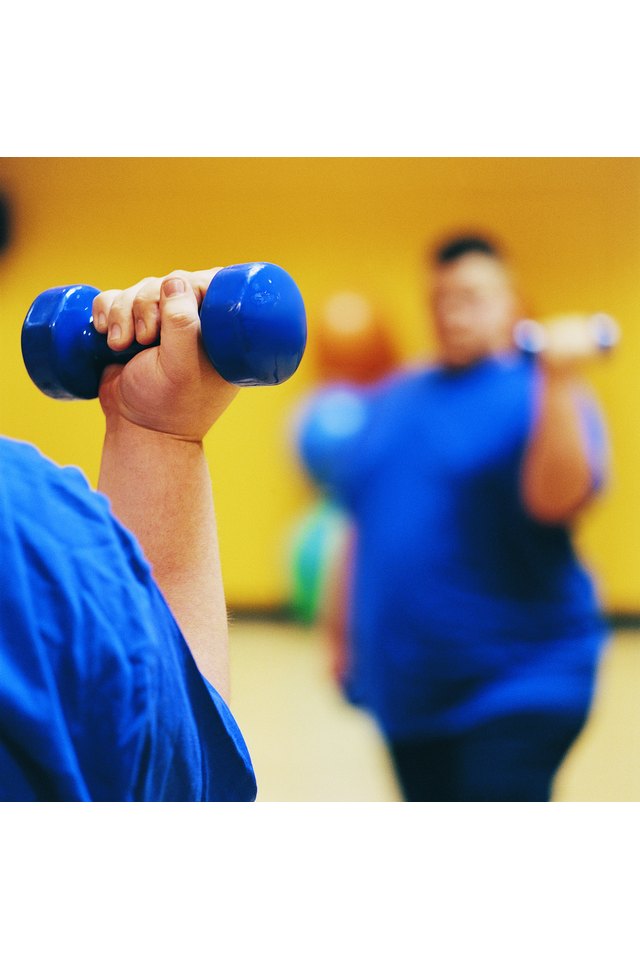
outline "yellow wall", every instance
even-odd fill
[[[409,360],[430,347],[423,317],[420,263],[424,245],[451,228],[476,225],[502,237],[510,250],[536,316],[565,311],[611,311],[623,328],[623,348],[590,376],[611,426],[615,477],[607,495],[586,517],[579,535],[584,554],[600,580],[604,600],[611,611],[640,611],[640,390],[634,374],[640,367],[640,161],[635,158],[74,158],[0,159],[0,188],[12,201],[14,222],[12,243],[0,258],[0,431],[33,442],[59,463],[78,463],[95,483],[101,443],[101,419],[97,402],[59,403],[40,395],[24,372],[19,345],[21,322],[33,298],[44,288],[83,281],[99,287],[124,287],[146,275],[253,260],[281,263],[297,280],[307,304],[311,345],[297,375],[283,387],[245,390],[206,441],[216,497],[227,596],[232,607],[281,604],[287,597],[287,572],[283,557],[283,535],[314,497],[299,471],[289,443],[288,424],[293,408],[314,385],[313,324],[326,298],[342,289],[357,290],[376,303],[392,327],[403,355]]]

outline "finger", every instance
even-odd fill
[[[188,275],[188,279],[194,291],[199,306],[206,295],[209,286],[214,276],[223,268],[217,267],[211,269],[194,271]]]
[[[177,269],[166,275],[168,277],[181,277],[193,290],[198,306],[200,306],[205,296],[211,281],[217,272],[223,268],[217,267],[204,270],[188,271]]]
[[[159,332],[159,303],[162,278],[152,277],[142,281],[133,288],[137,291],[132,304],[133,317],[136,339],[143,343],[150,343],[157,339]],[[92,315],[94,327],[101,333],[106,334],[109,330],[108,316],[114,302],[126,295],[127,291],[113,289],[104,291],[97,295],[93,302]],[[221,267],[189,272],[181,270],[174,270],[168,276],[180,276],[192,287],[199,307],[213,278]]]
[[[139,289],[147,283],[147,278],[139,283],[120,292],[114,299],[107,315],[107,341],[110,348],[117,351],[126,349],[132,344],[135,338],[133,310],[133,304]]]
[[[152,277],[143,283],[140,287],[133,302],[132,309],[133,314],[136,340],[143,344],[150,344],[155,342],[160,334],[160,310],[159,303],[163,278]],[[199,307],[204,297],[211,281],[220,268],[213,268],[206,270],[190,271],[176,270],[167,275],[171,277],[180,277],[192,288]]]
[[[99,293],[94,299],[92,307],[92,318],[95,329],[102,334],[106,334],[108,329],[108,315],[115,298],[123,292],[117,289],[111,289]]]
[[[141,283],[132,304],[132,310],[136,340],[143,344],[150,344],[156,341],[160,334],[160,302],[162,282],[163,278],[152,277]],[[193,271],[174,270],[168,276],[182,278],[188,286],[192,288],[199,306],[203,300],[211,280],[219,268],[207,270]]]
[[[593,357],[597,351],[592,334],[584,317],[567,317],[550,323],[547,327],[547,339],[545,348],[540,359],[547,368],[568,373],[577,371]]]
[[[194,288],[178,271],[162,280],[160,300],[161,350],[161,360],[166,369],[170,368],[175,374],[189,376],[198,362],[199,352],[199,334],[200,328],[197,297]]]
[[[139,343],[147,345],[154,343],[158,339],[160,332],[160,311],[159,304],[162,279],[153,277],[147,280],[139,289],[133,301],[132,308],[136,339]]]
[[[551,327],[549,333],[549,350],[559,357],[581,359],[587,357],[598,349],[590,327],[583,319],[577,319],[559,322]]]

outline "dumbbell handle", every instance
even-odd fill
[[[530,319],[525,319],[516,323],[514,330],[514,342],[521,351],[528,354],[535,355],[542,353],[545,349],[547,344],[547,331],[544,324]],[[591,326],[595,345],[601,351],[612,349],[618,342],[620,338],[620,329],[613,317],[603,313],[596,313],[586,318],[586,322]]]
[[[214,275],[200,307],[201,330],[204,349],[213,366],[226,381],[243,386],[278,384],[289,378],[298,367],[306,346],[306,321],[304,304],[298,288],[288,273],[276,265],[267,263],[247,263],[223,268]],[[143,345],[136,342],[123,351],[114,351],[108,346],[106,336],[95,329],[92,320],[93,301],[100,291],[86,284],[48,289],[35,299],[28,312],[22,328],[22,354],[28,374],[41,391],[57,399],[93,398],[97,396],[103,369],[111,363],[125,364],[140,352],[158,344]]]

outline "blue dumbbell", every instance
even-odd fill
[[[517,347],[523,352],[530,355],[535,355],[544,351],[547,341],[547,334],[544,324],[530,319],[525,319],[516,323],[514,330],[514,341]],[[585,319],[592,329],[593,341],[599,351],[606,351],[612,349],[618,342],[620,338],[620,330],[618,324],[610,315],[602,313],[596,313]]]
[[[291,276],[280,267],[269,263],[246,263],[223,268],[214,275],[200,308],[201,329],[204,348],[211,363],[225,380],[240,386],[271,385],[284,382],[295,372],[303,356],[307,337],[305,309],[301,294]],[[92,286],[74,285],[54,288],[41,293],[31,305],[23,325],[21,343],[24,362],[30,377],[42,392],[57,399],[97,398],[101,376],[106,366],[113,363],[124,364],[141,351],[157,344],[143,345],[134,342],[129,349],[117,352],[108,347],[106,336],[97,332],[92,323],[92,304],[99,290]]]
[[[293,425],[294,443],[301,461],[307,471],[323,486],[331,483],[349,464],[349,443],[366,429],[368,421],[368,409],[363,391],[348,385],[333,385],[317,391],[298,411]]]

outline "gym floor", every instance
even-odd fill
[[[278,623],[238,619],[232,622],[230,634],[232,695],[232,708],[250,749],[258,782],[258,801],[351,801],[396,802],[400,800],[386,753],[374,724],[365,714],[343,702],[329,675],[321,633],[318,629]],[[589,723],[574,746],[555,780],[554,800],[565,802],[640,801],[640,632],[623,630],[614,633],[601,665],[597,695]]]

